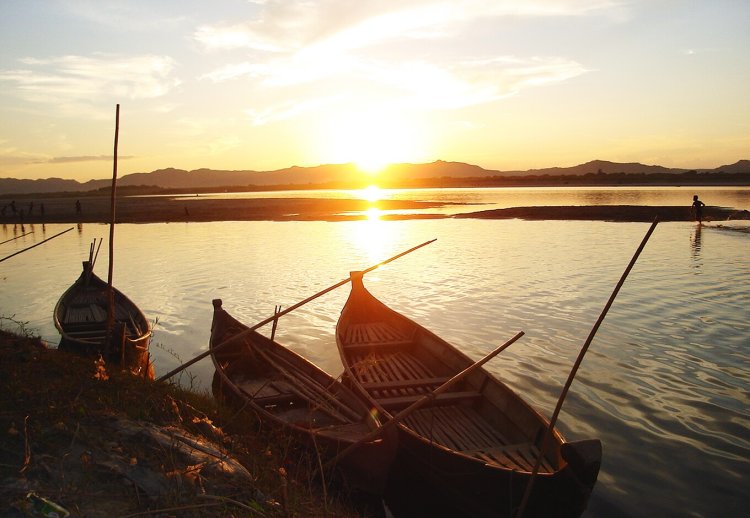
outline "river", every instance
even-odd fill
[[[156,324],[152,350],[157,376],[207,349],[213,298],[223,299],[226,310],[250,325],[271,315],[275,305],[289,306],[345,278],[350,270],[361,269],[434,237],[438,241],[367,275],[365,284],[384,302],[425,326],[477,359],[522,329],[527,335],[486,366],[548,417],[582,344],[649,225],[642,223],[449,219],[384,221],[375,217],[358,222],[232,222],[117,225],[114,281]],[[750,376],[750,234],[715,224],[674,223],[660,223],[593,341],[560,415],[559,427],[568,440],[600,437],[604,446],[603,466],[586,516],[750,516]],[[106,280],[106,225],[89,224],[0,264],[0,313],[3,327],[17,330],[16,320],[54,345],[59,338],[52,324],[52,310],[60,294],[76,279],[93,238],[105,237],[95,271]],[[336,376],[342,370],[332,333],[349,288],[343,287],[281,318],[276,338]],[[557,204],[590,195],[575,190],[545,193],[527,189],[528,199],[509,205],[506,191],[464,190],[440,191],[443,201],[501,206]],[[662,200],[645,203],[630,190],[593,189],[602,200],[617,204],[690,204],[691,189],[649,189],[647,196]],[[699,190],[706,203],[739,208],[750,208],[750,189]],[[34,233],[0,245],[2,257],[52,236],[71,225],[25,226]],[[198,390],[209,391],[213,368],[208,358],[181,375],[180,383]],[[0,242],[21,235],[20,228],[8,224],[0,229]]]

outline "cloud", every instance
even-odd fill
[[[73,16],[105,27],[109,30],[136,32],[144,32],[154,30],[163,31],[167,28],[180,25],[186,21],[185,9],[180,9],[182,2],[177,2],[177,6],[172,12],[172,3],[164,2],[146,2],[94,0],[67,0],[59,3],[59,7],[69,12]]]
[[[437,38],[452,34],[462,25],[473,21],[495,17],[530,17],[581,16],[593,13],[613,13],[621,8],[623,2],[608,0],[415,0],[386,1],[362,0],[355,3],[345,0],[270,0],[257,3],[260,7],[253,18],[239,23],[206,25],[201,26],[194,32],[194,39],[208,50],[248,48],[254,50],[280,52],[293,52],[316,45],[335,46],[340,50],[352,49],[393,39]]]
[[[425,110],[450,110],[494,101],[513,95],[526,88],[567,80],[587,72],[586,68],[575,61],[556,57],[549,58],[539,57],[525,58],[505,57],[467,60],[446,65],[437,65],[426,62],[410,62],[401,64],[398,68],[384,67],[377,71],[373,71],[370,75],[400,91],[404,107],[419,108]]]
[[[0,165],[58,164],[64,164],[101,161],[107,162],[111,162],[113,158],[112,155],[84,156],[62,156],[49,158],[30,154],[6,154],[4,150],[0,150]],[[135,158],[134,156],[118,156],[118,160],[127,160]]]
[[[263,103],[264,93],[269,100],[265,108],[247,110],[256,125],[287,119],[323,106],[321,91],[341,92],[353,99],[353,104],[377,101],[410,109],[453,109],[494,101],[528,88],[568,80],[588,70],[575,60],[559,56],[537,57],[506,56],[488,44],[480,57],[462,46],[470,37],[473,22],[495,17],[529,17],[578,16],[606,11],[618,4],[607,0],[534,0],[530,1],[476,0],[455,1],[413,0],[394,2],[363,0],[353,4],[339,0],[303,1],[267,0],[256,10],[254,18],[228,25],[202,25],[193,36],[205,49],[213,52],[244,49],[249,59],[224,64],[200,77],[217,83],[246,79],[254,90],[254,103]],[[289,100],[278,102],[278,95],[287,96]],[[429,45],[414,44],[429,39]],[[304,94],[299,87],[309,88]]]
[[[11,84],[9,91],[30,102],[53,104],[68,112],[78,109],[90,109],[97,100],[109,102],[112,97],[120,99],[148,99],[164,96],[180,84],[180,80],[172,76],[177,63],[167,56],[147,55],[127,57],[103,54],[88,56],[69,55],[46,59],[26,58],[19,60],[24,67],[11,70],[0,70],[0,83]]]
[[[298,100],[293,99],[284,101],[261,109],[249,109],[245,111],[250,118],[255,126],[260,126],[275,122],[291,119],[306,113],[320,110],[333,105],[342,100],[341,97],[337,95],[314,98],[310,98]]]

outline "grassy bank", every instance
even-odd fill
[[[170,384],[158,384],[114,371],[90,358],[83,358],[51,349],[21,329],[13,333],[0,329],[0,515],[27,502],[26,495],[31,491],[65,508],[73,516],[341,516],[377,516],[381,511],[365,503],[341,484],[324,486],[313,474],[317,461],[315,455],[292,438],[261,426],[254,417],[219,406],[210,396],[192,393]]]

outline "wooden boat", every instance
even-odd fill
[[[53,317],[55,326],[61,334],[60,349],[88,355],[101,354],[106,362],[128,368],[133,374],[154,379],[154,374],[149,355],[149,343],[152,332],[151,324],[141,311],[131,300],[118,290],[113,287],[114,303],[114,323],[111,334],[112,340],[106,344],[108,305],[108,284],[93,273],[93,262],[90,257],[88,261],[83,261],[83,270],[80,276],[62,295],[54,308]]]
[[[483,369],[477,369],[450,390],[436,397],[427,405],[412,413],[399,426],[399,464],[408,466],[437,489],[432,493],[444,497],[447,505],[454,505],[453,513],[470,516],[513,516],[521,502],[549,422],[507,386]],[[345,379],[387,419],[436,388],[455,374],[474,363],[470,358],[430,331],[384,305],[364,287],[361,272],[351,272],[351,292],[336,327],[336,340],[345,369]],[[601,461],[601,444],[597,439],[567,444],[557,429],[541,463],[524,516],[566,517],[580,515],[584,510],[597,477]]]
[[[330,460],[350,445],[360,441],[381,424],[368,407],[354,392],[307,360],[274,340],[266,337],[242,324],[223,309],[221,300],[213,300],[214,309],[210,341],[211,354],[216,370],[212,386],[215,397],[253,412],[263,421],[277,428],[289,431],[315,447],[325,460]],[[383,494],[389,468],[397,451],[395,430],[381,438],[363,442],[360,446],[339,460],[337,464],[347,483],[359,489],[376,494]]]

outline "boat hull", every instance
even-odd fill
[[[107,283],[94,274],[90,262],[86,261],[83,265],[83,271],[77,280],[65,291],[56,304],[53,314],[54,323],[61,335],[59,349],[77,354],[93,356],[101,355],[108,364],[118,365],[136,375],[154,379],[154,370],[150,361],[149,346],[152,333],[151,324],[138,307],[124,294],[113,287],[114,313],[114,321],[109,334],[107,320],[109,299]]]
[[[387,431],[378,438],[365,440],[367,435],[380,426],[365,404],[351,390],[307,360],[278,343],[249,329],[221,308],[221,301],[214,302],[214,314],[210,344],[216,370],[212,385],[214,397],[235,407],[250,411],[265,424],[278,432],[291,434],[316,453],[324,463],[332,460],[351,445],[357,443],[357,447],[330,466],[330,473],[334,473],[350,487],[377,495],[384,493],[390,468],[397,451],[397,434],[395,430]],[[290,372],[304,381],[301,386],[290,377]],[[329,407],[334,412],[326,414],[320,407]]]
[[[430,484],[438,498],[457,509],[459,516],[511,516],[520,503],[538,460],[538,470],[524,516],[567,517],[580,515],[585,508],[596,480],[601,460],[601,443],[597,440],[588,441],[582,446],[567,443],[558,431],[554,429],[543,449],[542,444],[549,422],[507,386],[481,367],[399,423],[399,464],[415,472],[420,480]],[[474,363],[470,358],[430,331],[387,307],[364,288],[361,273],[353,272],[351,292],[337,325],[336,338],[348,383],[387,420]]]
[[[431,446],[413,435],[401,429],[399,436],[399,451],[395,469],[400,470],[401,477],[408,477],[412,480],[418,480],[426,497],[430,499],[430,507],[420,511],[420,506],[408,510],[407,516],[435,516],[434,510],[439,509],[441,515],[458,517],[462,516],[482,518],[513,518],[521,502],[530,477],[529,472],[500,469],[489,464],[480,464]],[[550,517],[571,518],[580,516],[586,508],[591,485],[581,480],[571,468],[566,467],[551,474],[538,475],[535,482],[523,517]],[[401,481],[394,476],[389,500],[404,503],[404,497],[408,500],[408,495],[399,495],[400,488],[408,487],[409,479]],[[593,460],[592,469],[598,471],[598,460]]]

